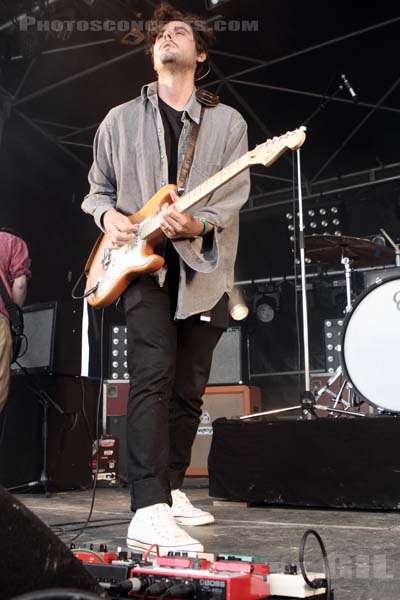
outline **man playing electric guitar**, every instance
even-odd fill
[[[249,192],[249,171],[244,171],[201,201],[190,211],[177,211],[173,204],[161,206],[159,227],[164,235],[156,250],[166,261],[157,272],[136,277],[121,297],[128,329],[128,364],[131,387],[127,414],[128,468],[131,490],[131,506],[135,514],[128,529],[127,544],[132,549],[146,549],[156,542],[162,552],[173,549],[203,551],[201,543],[187,534],[179,525],[203,525],[214,521],[212,515],[193,506],[180,490],[188,464],[201,413],[202,398],[208,379],[213,350],[228,323],[228,295],[233,285],[234,265],[237,250],[239,209],[246,202]],[[111,110],[97,130],[94,146],[94,162],[89,175],[90,191],[82,205],[84,211],[93,215],[98,226],[109,235],[113,247],[118,248],[134,240],[137,228],[127,216],[139,211],[158,190],[169,183],[183,185],[186,193],[248,151],[246,122],[237,111],[218,102],[217,98],[196,92],[195,82],[206,71],[207,47],[213,35],[204,21],[163,4],[156,11],[153,18],[155,27],[150,36],[151,54],[158,81],[144,87],[139,97]],[[189,168],[187,178],[182,167],[185,161]],[[179,197],[171,191],[172,202]],[[190,146],[194,144],[194,154],[190,155]],[[193,134],[199,124],[196,140]]]

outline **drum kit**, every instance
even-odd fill
[[[334,404],[330,409],[331,414],[345,412],[362,416],[366,413],[356,413],[353,409],[365,401],[380,412],[400,413],[400,245],[396,244],[384,229],[380,231],[392,247],[377,243],[368,239],[345,236],[323,235],[305,236],[305,254],[310,261],[332,265],[342,264],[346,283],[346,296],[347,300],[339,347],[340,365],[324,387],[315,394],[317,404],[323,394],[328,393]],[[379,270],[374,284],[368,287],[354,300],[352,296],[352,270],[364,268],[373,269],[395,263],[397,268]],[[342,382],[336,394],[332,392],[331,387],[340,377]],[[347,390],[347,400],[343,397]]]
[[[243,420],[255,417],[274,415],[302,408],[304,414],[319,416],[321,411],[335,417],[341,414],[358,417],[365,417],[367,412],[358,410],[365,401],[371,412],[394,414],[400,414],[400,244],[396,244],[386,231],[381,229],[383,235],[392,247],[363,238],[338,235],[310,235],[304,237],[304,246],[307,262],[325,264],[332,266],[341,264],[344,270],[347,300],[341,333],[341,342],[337,348],[340,355],[340,364],[325,386],[314,392],[312,404],[305,411],[303,404],[276,410],[241,416]],[[357,269],[378,273],[373,284],[367,287],[355,300],[352,295],[352,272]],[[333,405],[318,404],[323,394],[327,394]],[[338,378],[341,382],[338,393],[331,389]],[[390,265],[390,268],[378,269]]]

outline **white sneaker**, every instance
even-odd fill
[[[190,501],[184,493],[177,489],[171,492],[173,502],[172,507],[172,513],[177,523],[181,525],[196,526],[214,523],[214,517],[209,513],[193,506]]]
[[[147,550],[153,543],[159,546],[160,554],[165,554],[169,551],[183,551],[204,552],[203,544],[191,537],[182,529],[177,525],[174,518],[170,507],[164,503],[159,503],[144,508],[138,509],[132,519],[128,528],[127,541],[128,548],[137,551]]]

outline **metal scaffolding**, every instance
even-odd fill
[[[142,56],[147,48],[145,44],[121,52],[117,39],[111,38],[43,50],[41,55],[29,60],[14,92],[2,88],[0,123],[2,132],[7,116],[14,114],[55,144],[64,153],[86,170],[91,161],[91,144],[80,136],[85,133],[94,131],[98,123],[77,126],[52,121],[51,116],[47,119],[38,119],[22,110],[30,101],[38,99],[53,91],[78,81],[84,81],[89,75],[111,67],[130,58]],[[216,78],[202,87],[209,88],[226,88],[241,108],[245,118],[251,121],[268,137],[272,136],[271,130],[265,119],[259,115],[241,93],[243,87],[259,88],[288,94],[313,98],[324,101],[327,96],[323,93],[287,86],[267,84],[242,78],[278,64],[282,64],[300,56],[310,55],[324,48],[350,40],[398,23],[400,17],[394,17],[371,25],[269,60],[263,60],[251,56],[218,50],[212,50],[211,69]],[[320,179],[328,166],[347,146],[356,133],[363,128],[373,114],[380,111],[395,114],[400,113],[400,108],[386,104],[387,99],[400,83],[400,78],[396,78],[375,103],[359,101],[357,105],[369,110],[314,174],[302,175],[306,198],[341,190],[378,184],[384,181],[397,181],[400,177],[400,163],[383,167],[380,176],[376,176],[379,170],[375,167],[368,168],[361,173],[349,173],[336,179]],[[115,49],[116,56],[98,63],[26,94],[22,94],[27,82],[31,80],[33,69],[39,68],[43,56],[65,53],[66,57],[73,51],[105,45]],[[290,177],[269,175],[255,166],[251,172],[254,193],[244,211],[255,211],[286,203],[292,192]],[[226,74],[218,61],[226,58],[249,63],[251,66]],[[26,17],[26,13],[0,24],[0,32],[7,30]],[[329,101],[354,107],[354,100],[341,97],[330,97]],[[47,4],[55,9],[61,0],[47,0]],[[21,63],[22,57],[18,55],[12,57],[11,64]],[[273,183],[275,187],[265,189],[259,185]],[[82,152],[88,150],[87,160],[81,160]],[[154,2],[145,0],[144,4],[154,7]],[[291,157],[285,154],[285,160],[291,164]],[[74,152],[74,148],[80,151],[79,156]],[[349,184],[343,186],[344,177]]]

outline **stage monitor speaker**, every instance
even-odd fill
[[[32,593],[47,590],[51,588],[74,589],[103,595],[101,589],[96,581],[75,557],[67,547],[48,527],[14,496],[10,494],[0,487],[0,523],[2,554],[0,564],[0,598],[5,599],[10,599],[26,593]]]
[[[242,367],[242,352],[241,327],[232,327],[227,329],[222,335],[214,351],[208,384],[216,385],[243,384]]]
[[[18,361],[22,367],[31,373],[36,372],[51,372],[53,365],[53,352],[57,302],[54,302],[45,303],[30,305],[23,308],[24,328],[24,332],[26,339],[26,345],[23,343],[21,348],[22,354]],[[14,363],[11,368],[17,371],[21,371],[19,365]]]
[[[240,416],[254,412],[260,412],[261,408],[261,392],[260,388],[240,385],[238,386],[225,386],[207,387],[203,400],[202,415],[192,450],[191,462],[186,474],[189,476],[208,476],[208,457],[211,445],[213,432],[212,425],[213,421],[219,418],[224,417]]]

